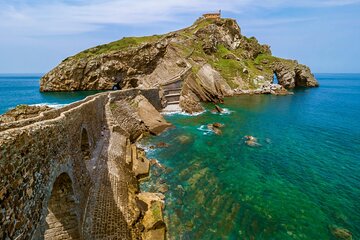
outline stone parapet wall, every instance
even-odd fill
[[[134,97],[139,93],[144,95],[155,106],[161,108],[158,89],[141,90],[137,89],[130,89],[121,91],[101,93],[88,97],[81,101],[69,105],[63,108],[45,112],[37,117],[9,124],[0,128],[0,239],[42,239],[46,228],[45,219],[47,215],[47,210],[54,183],[60,174],[66,173],[71,180],[74,196],[74,201],[78,207],[75,212],[81,227],[89,189],[92,183],[81,148],[82,131],[86,130],[91,153],[94,149],[96,144],[101,137],[103,128],[106,123],[105,114],[105,106],[111,98],[120,98]]]
[[[88,97],[83,100],[73,103],[58,109],[54,109],[49,111],[43,112],[39,115],[39,116],[22,120],[3,124],[0,124],[0,132],[10,129],[23,127],[37,122],[44,121],[56,118],[60,116],[60,114],[76,107],[96,97],[98,95],[94,95]],[[101,93],[99,94],[103,94],[105,93]]]
[[[0,133],[0,143],[1,149],[0,166],[1,184],[0,205],[1,213],[0,217],[1,233],[0,239],[9,238],[30,239],[34,234],[36,229],[40,236],[44,231],[43,227],[47,210],[47,203],[51,194],[52,186],[58,176],[64,172],[68,174],[72,180],[76,201],[84,207],[90,182],[81,151],[81,132],[84,127],[89,134],[90,148],[94,146],[100,135],[103,123],[104,113],[103,107],[107,100],[107,95],[100,95],[91,98],[77,106],[60,114],[60,116],[54,119],[38,122],[21,128],[11,129]],[[79,221],[83,211],[81,207],[78,211]]]

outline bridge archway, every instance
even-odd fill
[[[80,239],[79,223],[77,215],[78,205],[75,198],[72,186],[72,181],[67,173],[62,173],[58,177],[54,183],[50,199],[48,205],[48,213],[46,217],[46,224],[44,236],[44,240],[76,239]]]
[[[86,128],[83,128],[81,134],[81,149],[82,155],[84,160],[90,160],[91,156],[90,149],[90,140]]]

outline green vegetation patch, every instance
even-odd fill
[[[139,46],[140,44],[154,42],[160,39],[164,35],[152,35],[154,36],[136,37],[127,37],[123,38],[120,40],[116,41],[106,44],[97,46],[93,48],[88,49],[77,54],[72,57],[77,59],[90,57],[106,53],[122,50],[127,48]]]
[[[237,57],[233,52],[228,49],[223,45],[218,45],[217,48],[217,52],[215,53],[216,59],[215,61],[209,61],[209,62],[216,70],[220,72],[222,76],[227,82],[230,86],[232,88],[236,88],[239,86],[233,82],[234,78],[238,76],[241,76],[242,71],[244,67],[242,62],[235,59],[225,59],[225,56],[230,54],[231,55],[235,55],[233,56]]]
[[[276,58],[270,55],[266,54],[259,54],[254,61],[254,62],[256,65],[265,64],[269,65],[273,63],[275,60],[276,62]]]

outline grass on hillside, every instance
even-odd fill
[[[160,39],[163,35],[152,35],[154,36],[136,37],[127,37],[123,38],[120,40],[112,42],[107,44],[101,45],[88,49],[77,54],[72,57],[78,59],[82,58],[85,58],[111,52],[116,51],[122,50],[131,47],[135,47],[147,42],[153,42]]]

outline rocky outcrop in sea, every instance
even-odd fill
[[[88,49],[66,59],[41,79],[41,91],[107,90],[114,87],[124,89],[137,87],[142,88],[149,88],[158,87],[164,90],[163,95],[165,104],[176,104],[184,111],[191,113],[203,111],[200,101],[219,102],[223,97],[246,93],[286,94],[288,89],[299,87],[314,87],[319,85],[308,67],[292,60],[283,59],[273,56],[269,46],[260,44],[256,38],[242,35],[240,27],[234,19],[199,19],[190,27],[163,35],[124,38],[118,41]],[[279,84],[274,84],[274,75],[278,80]]]

